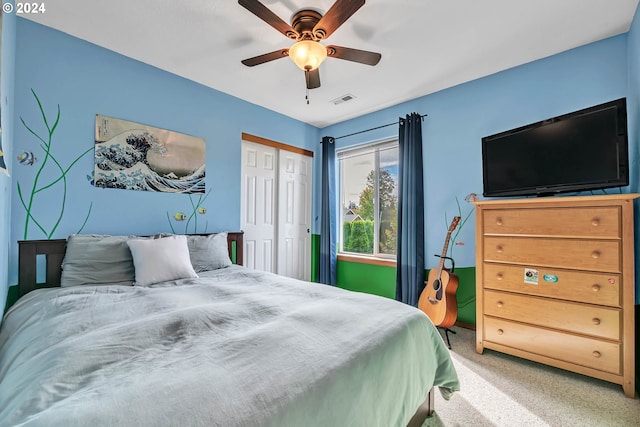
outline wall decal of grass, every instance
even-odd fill
[[[208,223],[207,220],[203,231],[198,231],[198,215],[202,215],[206,213],[206,209],[202,205],[209,195],[212,189],[208,190],[205,195],[200,194],[195,202],[190,193],[189,198],[192,210],[189,216],[178,212],[172,217],[176,221],[182,221],[186,220],[185,229],[184,233],[189,234],[189,226],[192,220],[194,224],[192,234],[201,233],[207,233]],[[173,234],[177,234],[171,220],[172,219],[168,211],[166,213],[169,224]]]
[[[451,245],[449,247],[449,257],[453,258],[453,250],[456,245],[456,241],[459,234],[469,218],[474,211],[475,210],[475,206],[472,207],[467,214],[463,216],[462,209],[458,197],[455,197],[457,208],[457,216],[460,216],[462,219],[458,226],[454,232],[451,236],[450,241]],[[445,223],[448,229],[450,222],[448,219],[446,211],[445,212]],[[465,201],[469,202],[470,195],[465,197]]]
[[[42,104],[35,91],[30,89],[37,103],[46,131],[46,135],[42,136],[35,131],[25,121],[21,116],[20,119],[25,128],[40,141],[40,147],[44,152],[44,156],[37,171],[30,191],[24,192],[20,182],[17,182],[17,190],[22,205],[26,212],[23,237],[26,241],[32,223],[45,235],[47,239],[51,239],[63,217],[67,200],[67,175],[70,169],[84,156],[94,149],[93,145],[88,149],[79,155],[65,168],[61,165],[52,152],[53,138],[54,133],[59,123],[61,112],[59,103],[55,120],[52,125],[45,113]],[[59,211],[55,222],[48,231],[41,220],[37,218],[33,211],[36,195],[47,190],[56,191],[61,197]],[[61,174],[49,182],[42,185],[39,181],[46,166],[52,164]],[[85,220],[78,231],[79,234],[86,224],[93,206],[91,201]],[[47,209],[45,213],[47,218],[51,216],[52,209]]]

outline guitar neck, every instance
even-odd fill
[[[449,244],[451,233],[451,231],[448,231],[443,248],[440,258],[439,267],[439,273],[444,269],[444,265],[445,259]],[[437,275],[440,276],[440,275],[441,274]]]
[[[447,233],[443,247],[442,253],[440,259],[438,270],[438,280],[441,276],[441,273],[444,268],[445,259],[449,244],[452,232],[454,231],[458,224],[460,220],[460,216],[456,216],[452,221]]]

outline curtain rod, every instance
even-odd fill
[[[395,122],[391,123],[379,126],[364,130],[349,134],[333,138],[334,141],[339,139],[348,137],[371,131],[398,124],[398,122]],[[423,115],[419,115],[423,121],[425,119],[423,118],[427,116],[427,114]],[[399,117],[399,121],[405,120],[406,119],[400,118]]]

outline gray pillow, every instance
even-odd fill
[[[62,264],[61,287],[81,285],[111,284],[116,283],[126,285],[133,285],[135,274],[132,256],[126,241],[131,237],[127,236],[94,235],[90,234],[84,235],[76,234],[68,237],[66,252]]]
[[[192,266],[196,272],[200,272],[213,270],[230,266],[232,262],[229,256],[227,242],[227,232],[222,232],[205,236],[200,236],[188,235],[187,240]]]

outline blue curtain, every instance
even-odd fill
[[[336,217],[336,195],[335,162],[335,145],[333,137],[323,137],[322,142],[322,193],[321,216],[320,247],[319,278],[320,283],[332,285],[336,285],[336,266],[337,262],[336,255],[337,228]]]
[[[399,177],[398,202],[397,258],[396,299],[410,305],[417,306],[420,293],[424,286],[424,210],[422,138],[421,117],[418,113],[413,113],[400,120],[399,133]]]

